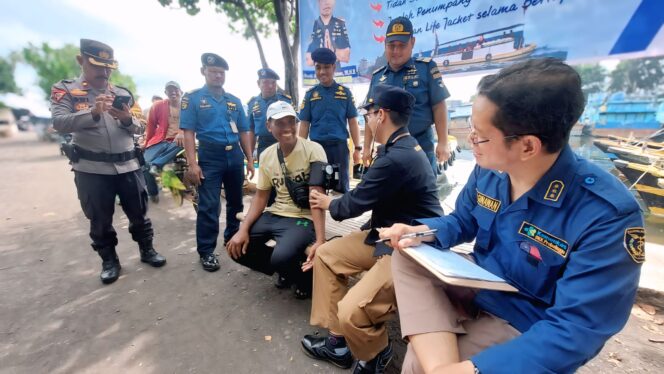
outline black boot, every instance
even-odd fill
[[[103,284],[108,284],[113,283],[118,279],[121,268],[117,254],[114,247],[109,247],[107,248],[102,248],[96,249],[99,255],[102,259],[102,270],[100,274],[100,278]]]
[[[159,267],[163,266],[166,262],[166,258],[155,251],[152,245],[152,241],[139,242],[139,247],[141,262],[147,263],[154,267]]]

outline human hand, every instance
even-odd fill
[[[447,141],[441,142],[440,139],[436,147],[436,156],[439,163],[442,163],[446,161],[450,158],[450,151],[449,146]]]
[[[122,125],[127,126],[131,124],[132,120],[132,115],[130,111],[130,107],[124,103],[122,108],[124,109],[120,110],[112,106],[112,105],[108,107],[108,113],[114,118],[120,121]]]
[[[362,153],[362,162],[365,167],[369,167],[371,164],[372,160],[372,156],[371,151],[368,150]]]
[[[356,149],[353,153],[352,155],[353,159],[353,165],[359,164],[361,161],[361,153],[360,151]]]
[[[101,94],[96,97],[94,105],[91,110],[91,114],[95,117],[99,116],[110,108],[112,104],[113,98],[111,95]]]
[[[309,195],[309,199],[310,207],[314,209],[319,209],[328,210],[332,199],[331,197],[325,194],[315,190],[311,190]]]
[[[422,241],[422,237],[418,238],[410,238],[400,239],[403,235],[428,230],[430,229],[426,225],[412,226],[398,223],[388,228],[381,228],[377,229],[379,232],[379,237],[382,239],[390,239],[385,244],[395,249],[401,250],[403,248],[420,245]]]
[[[205,178],[201,169],[198,164],[191,164],[185,174],[185,179],[195,186],[199,186]]]
[[[324,241],[317,241],[310,247],[310,251],[308,256],[305,262],[303,263],[301,268],[303,272],[309,271],[309,270],[313,268],[314,261],[316,253],[318,247],[319,247],[326,242]]]
[[[234,259],[237,259],[243,255],[246,254],[246,250],[249,243],[249,235],[247,230],[240,229],[231,239],[226,245],[227,252],[230,257]]]
[[[253,158],[252,160],[248,160],[246,170],[246,176],[248,180],[250,180],[254,177],[255,173],[255,169],[253,161]]]
[[[174,140],[177,146],[184,148],[184,134],[180,131],[176,136]]]

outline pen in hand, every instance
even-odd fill
[[[437,229],[433,229],[429,230],[406,234],[401,236],[400,239],[412,238],[429,236],[434,235],[437,231]],[[390,238],[385,238],[377,240],[373,243],[378,244],[376,243],[386,242],[390,241]]]

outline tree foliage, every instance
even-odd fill
[[[18,93],[19,91],[14,78],[14,63],[7,59],[0,57],[0,93]]]
[[[606,69],[598,64],[589,64],[587,65],[581,65],[575,66],[576,71],[578,72],[581,78],[583,92],[587,98],[589,94],[603,91],[606,85],[607,71]]]
[[[245,39],[253,39],[256,44],[263,67],[269,67],[269,63],[264,54],[261,37],[269,37],[273,32],[278,31],[285,68],[286,90],[297,101],[297,50],[299,43],[297,8],[297,0],[209,0],[210,3],[215,4],[215,10],[226,15],[232,21],[227,25],[232,32],[240,33]],[[176,0],[179,8],[184,9],[190,16],[200,13],[199,0]],[[175,7],[174,0],[158,0],[162,6]]]
[[[655,89],[664,85],[664,58],[646,58],[622,61],[617,65],[616,69],[611,72],[611,83],[609,89],[613,91],[624,91],[629,94],[641,90],[647,91]]]
[[[79,53],[79,48],[72,44],[68,44],[60,48],[51,48],[48,43],[42,43],[39,47],[30,43],[27,47],[23,48],[22,52],[20,55],[22,61],[30,65],[36,70],[38,78],[38,86],[44,91],[45,97],[48,100],[50,96],[51,86],[55,83],[63,79],[73,78],[80,75],[80,68],[75,58]],[[116,70],[112,74],[110,79],[111,83],[128,88],[131,92],[136,92],[136,85],[132,77],[121,73],[120,71]]]

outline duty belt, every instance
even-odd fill
[[[104,162],[125,162],[134,159],[138,157],[136,150],[132,150],[120,153],[113,153],[93,152],[79,147],[75,145],[75,151],[79,158],[91,161]]]

